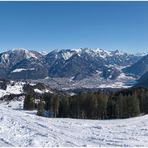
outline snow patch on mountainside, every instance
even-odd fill
[[[133,55],[144,57],[142,56],[146,56],[148,53],[148,52],[139,52]]]
[[[128,76],[124,74],[126,73],[121,73],[118,77],[117,79],[120,80],[118,79],[123,80],[123,79],[125,80],[132,79],[130,80],[134,80],[136,79],[131,76]]]
[[[26,49],[22,48],[13,48],[13,49],[9,51],[13,52],[17,52],[26,51]]]
[[[47,89],[42,90],[36,89],[34,89],[34,92],[41,94],[50,92],[52,92]]]
[[[32,58],[38,59],[38,57],[33,53],[28,51],[24,52],[26,53],[26,58],[29,58],[27,59]]]
[[[23,92],[23,87],[24,83],[23,82],[19,82],[15,83],[12,81],[11,82],[9,85],[8,84],[6,90],[0,89],[0,98],[7,95],[14,94],[22,94]]]
[[[40,51],[39,53],[44,56],[48,54],[48,52],[44,51]]]
[[[30,71],[31,69],[31,71],[36,69],[34,68],[27,69],[21,68],[17,69],[16,69],[11,72],[12,73],[20,72],[25,71]]]
[[[25,53],[27,59],[31,58],[35,58],[38,59],[38,57],[32,52],[26,49],[20,48],[17,48],[10,50],[11,53],[11,51],[15,53],[20,53],[21,52]]]
[[[67,52],[69,51],[62,53],[63,58],[66,60],[67,60],[71,57],[72,57],[74,53],[72,52]]]
[[[2,61],[5,63],[9,63],[9,54],[3,54],[2,57]]]
[[[34,91],[35,92],[40,94],[47,93],[53,93],[52,91],[45,86],[43,85],[45,87],[44,89],[42,88],[43,89],[38,88],[37,84],[39,83],[26,82],[16,81],[10,81],[10,82],[6,84],[6,88],[0,88],[0,99],[5,96],[8,95],[14,94],[17,95],[26,93],[24,91],[24,85],[26,84],[32,86],[32,87]],[[2,83],[4,82],[2,81],[1,81]]]
[[[23,93],[23,87],[24,83],[16,83],[14,86],[10,85],[8,85],[6,91],[10,93],[11,94],[19,94]]]
[[[127,88],[131,86],[124,86],[124,83],[122,82],[115,82],[115,83],[101,84],[100,84],[99,88]]]
[[[82,51],[82,49],[81,48],[77,48],[75,49],[71,49],[71,51],[75,51],[77,53],[81,53]]]

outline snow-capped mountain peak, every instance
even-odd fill
[[[97,57],[104,58],[108,57],[113,56],[113,52],[105,50],[98,48],[72,48],[74,49],[69,49],[55,50],[51,52],[56,54],[56,57],[58,53],[61,53],[63,58],[66,60],[67,60],[74,55],[83,56],[85,54],[86,54],[92,57]],[[118,54],[124,55],[122,54],[118,52]],[[116,53],[117,55],[117,52]]]
[[[77,49],[74,48],[70,50],[73,51],[77,53],[81,53],[82,52],[82,48],[75,48]]]
[[[140,57],[145,56],[148,54],[148,52],[138,52],[133,55],[138,56],[142,56]]]
[[[9,51],[10,52],[17,54],[24,54],[25,55],[27,59],[32,58],[37,58],[35,59],[39,58],[35,55],[35,53],[26,49],[20,48],[15,48]]]
[[[67,60],[75,54],[72,52],[67,51],[63,53],[62,54],[63,58],[66,60]]]
[[[39,53],[44,56],[48,54],[48,52],[44,51],[40,51]]]
[[[25,51],[29,51],[27,49],[21,48],[14,48],[11,50],[10,51],[15,52],[19,52],[22,51],[20,52]]]
[[[32,52],[27,51],[25,52],[26,54],[26,58],[33,58],[38,59],[38,57]]]
[[[58,53],[62,52],[63,58],[66,60],[73,56],[75,54],[79,55],[77,56],[82,56],[84,53],[90,55],[88,56],[96,57],[100,57],[104,58],[108,56],[111,56],[111,52],[109,51],[108,51],[98,48],[94,49],[96,48],[78,48],[74,49],[70,49],[60,50],[61,51],[57,50],[56,49],[56,53]]]

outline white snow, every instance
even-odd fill
[[[79,49],[72,49],[70,50],[74,51],[79,55],[81,55],[82,52],[85,52],[91,56],[96,57],[94,56],[98,56],[102,58],[106,58],[107,56],[111,56],[111,52],[109,51],[103,50],[99,48],[94,49],[96,48],[83,48],[85,49],[81,48],[77,48]]]
[[[103,58],[106,58],[108,56],[112,56],[111,52],[106,50],[104,50],[97,48],[98,49],[93,49],[94,52],[98,55]]]
[[[10,51],[14,52],[18,51],[18,52],[22,51],[26,51],[26,49],[22,48],[14,48]]]
[[[36,111],[25,111],[21,110],[22,106],[22,101],[18,101],[17,104],[11,102],[8,104],[4,103],[0,104],[0,146],[5,147],[11,146],[12,147],[16,146],[17,147],[32,147],[36,146],[41,147],[59,147],[57,146],[66,147],[71,147],[75,146],[76,147],[81,146],[94,147],[92,146],[100,147],[98,146],[111,147],[117,146],[120,147],[148,147],[148,115],[143,116],[134,118],[117,120],[86,120],[63,118],[48,118],[40,117],[35,115]]]
[[[76,55],[80,56],[84,53],[86,53],[91,56],[94,57],[100,57],[104,59],[108,57],[114,57],[112,56],[116,55],[122,56],[127,53],[118,50],[114,51],[109,51],[98,48],[75,48],[71,49],[57,50],[54,50],[55,54],[56,53],[63,51],[62,55],[65,60],[69,59],[73,54],[78,54]],[[58,55],[54,55],[57,57],[58,57]]]
[[[10,93],[11,94],[19,94],[23,93],[23,84],[21,83],[16,83],[14,86],[10,85],[8,85],[6,91]]]
[[[43,55],[44,56],[48,54],[48,52],[46,51],[40,51],[39,53]]]
[[[13,73],[25,71],[35,70],[35,68],[26,69],[22,68],[19,68],[14,70],[10,73]]]
[[[8,94],[9,93],[4,90],[1,90],[0,88],[0,98]]]
[[[33,53],[27,50],[25,51],[26,55],[26,58],[30,59],[28,58],[33,58],[38,59],[38,57]]]
[[[37,85],[35,83],[30,83],[29,85],[33,86]]]
[[[82,51],[82,49],[81,48],[77,48],[75,49],[71,49],[71,51],[75,51],[77,53],[81,53]]]
[[[66,60],[67,60],[71,57],[73,56],[74,52],[64,51],[66,52],[62,53],[63,58]]]
[[[44,92],[38,89],[34,89],[35,92],[42,94]]]
[[[2,57],[3,62],[8,63],[9,61],[9,54],[5,53],[7,54],[3,54]]]
[[[131,86],[124,86],[124,83],[122,82],[115,82],[115,83],[101,84],[100,84],[99,88],[127,88]]]
[[[10,84],[7,85],[6,90],[0,89],[0,98],[2,98],[4,96],[12,94],[17,94],[15,95],[19,94],[23,94],[24,92],[23,87],[25,83],[26,85],[26,82],[19,82],[11,81]],[[34,91],[41,94],[46,93],[54,93],[50,90],[46,89],[41,90],[36,88],[35,90],[34,88]],[[29,83],[29,85],[33,86],[37,85],[34,83]]]
[[[8,85],[7,86],[6,90],[4,90],[0,89],[0,98],[6,95],[15,94],[19,94],[23,93],[23,85],[24,83],[23,82],[19,82],[15,83],[12,85],[13,81],[10,81],[12,82]]]
[[[47,92],[45,93],[50,92],[52,92],[47,89],[44,90],[34,89],[34,92],[40,93],[41,94]]]
[[[123,73],[121,73],[118,77],[118,79],[126,79],[131,78],[132,80],[132,77],[127,76]]]
[[[148,52],[138,52],[133,55],[137,56],[146,56],[148,53]]]
[[[32,58],[37,58],[35,59],[39,58],[32,52],[26,49],[20,48],[16,48],[11,50],[13,52],[23,52],[27,55],[26,56],[27,59]]]
[[[116,50],[115,53],[117,55],[124,55],[126,53],[120,50]],[[114,52],[114,51],[113,50],[113,52]]]
[[[20,69],[16,69],[11,72],[11,73],[20,72],[25,70],[27,69],[21,68]]]
[[[106,51],[105,53],[102,49],[96,48],[98,49],[89,48],[91,49],[87,48],[82,50],[86,51],[85,52],[91,56],[96,57],[94,56],[98,56],[104,58],[107,56]]]
[[[45,79],[49,79],[48,75],[47,77],[43,78]]]

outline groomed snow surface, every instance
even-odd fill
[[[20,108],[22,108],[22,101],[13,101],[8,104],[5,102],[0,104],[0,146],[17,146],[22,147],[27,146],[25,147],[38,146],[43,147],[45,146],[50,147],[55,146],[53,147],[63,146],[67,147],[76,146],[90,146],[88,147],[97,146],[135,146],[137,147],[148,146],[148,115],[143,116],[129,119],[113,120],[84,120],[76,119],[50,118],[40,117],[35,115],[36,111],[24,111]]]

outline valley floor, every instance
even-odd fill
[[[18,146],[22,147],[27,146],[50,146],[50,147],[54,146],[58,147],[59,146],[71,147],[72,146],[140,146],[140,147],[144,146],[148,146],[148,115],[129,119],[115,120],[87,120],[71,119],[49,118],[39,117],[35,115],[35,111],[30,112],[21,110],[22,109],[14,108],[9,106],[4,103],[0,103],[0,146]]]

